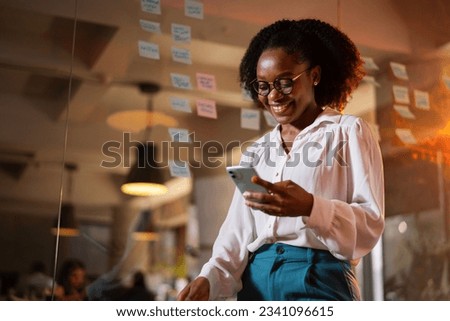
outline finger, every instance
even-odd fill
[[[271,190],[273,184],[268,181],[267,181],[263,179],[258,176],[253,176],[251,180],[252,180],[252,182],[261,186],[267,189],[267,190]]]
[[[187,297],[187,296],[189,293],[189,288],[185,288],[178,294],[177,298],[177,301],[185,301]]]
[[[282,212],[280,207],[272,204],[266,203],[262,203],[256,202],[246,201],[246,205],[250,207],[255,210],[259,210],[267,214],[271,215],[275,215],[279,216]]]
[[[253,203],[264,203],[269,202],[271,197],[273,197],[273,196],[267,193],[264,193],[247,191],[243,193],[243,198],[244,196],[245,200]]]
[[[278,186],[275,184],[265,180],[257,176],[253,176],[252,178],[252,182],[261,186],[265,188],[268,192],[273,194],[278,193],[282,193],[283,191],[283,187],[279,186]]]

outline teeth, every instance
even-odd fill
[[[272,106],[273,111],[276,113],[280,113],[286,110],[288,106],[289,105],[279,105],[275,106]]]

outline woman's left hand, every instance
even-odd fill
[[[252,180],[253,182],[266,188],[269,193],[265,193],[246,191],[243,195],[246,201],[246,205],[254,209],[263,211],[265,213],[276,216],[289,216],[293,217],[300,216],[310,216],[313,204],[313,195],[309,193],[301,187],[290,180],[275,183],[271,183],[256,176],[252,176]]]

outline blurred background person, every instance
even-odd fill
[[[75,259],[69,259],[64,261],[58,275],[57,282],[58,286],[56,288],[55,292],[55,296],[57,300],[69,300],[76,301],[87,300],[86,287],[87,286],[86,269],[85,264],[81,260]]]
[[[53,278],[47,273],[47,269],[45,264],[41,261],[36,261],[31,264],[29,272],[21,277],[16,288],[15,295],[20,298],[28,300],[44,300],[48,299],[51,295],[51,291],[53,284]]]
[[[128,301],[155,301],[155,295],[147,286],[145,281],[145,277],[144,273],[140,271],[136,271],[133,275],[133,281],[131,287],[126,290],[123,294],[119,300]]]

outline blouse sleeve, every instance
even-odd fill
[[[369,127],[363,120],[359,119],[350,127],[346,155],[348,160],[347,175],[347,186],[341,186],[348,189],[348,201],[332,199],[331,200],[314,195],[314,203],[310,217],[304,219],[306,226],[312,230],[319,240],[323,242],[334,256],[341,259],[358,259],[369,253],[377,243],[384,229],[384,181],[382,157],[378,143],[373,137]]]

